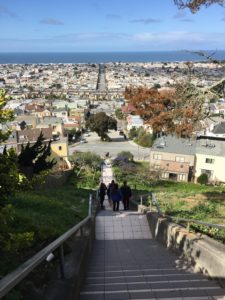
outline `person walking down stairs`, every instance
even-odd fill
[[[101,182],[99,188],[99,193],[100,201],[101,209],[104,209],[104,205],[103,205],[105,198],[107,188],[104,182]]]
[[[122,201],[123,199],[124,210],[129,210],[129,205],[130,199],[132,195],[131,188],[127,185],[127,181],[125,180],[123,183],[123,184],[120,189],[121,189],[121,192],[123,197]]]
[[[119,211],[119,204],[122,199],[122,194],[117,183],[115,183],[111,190],[111,191],[110,195],[113,202],[113,211]]]

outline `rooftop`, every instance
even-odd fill
[[[173,153],[189,155],[194,155],[195,153],[196,145],[197,141],[194,139],[190,139],[178,138],[174,136],[165,136],[158,138],[154,143],[152,147],[152,151],[163,152]]]

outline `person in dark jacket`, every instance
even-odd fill
[[[104,208],[104,204],[103,206],[104,201],[107,188],[105,184],[106,183],[101,182],[99,187],[99,191],[100,203],[102,209]]]
[[[119,203],[122,199],[122,194],[117,183],[115,183],[110,192],[110,196],[112,201],[113,201],[113,211],[119,211]]]
[[[129,208],[129,202],[132,195],[131,188],[127,185],[127,181],[124,181],[122,187],[120,189],[122,194],[123,200],[124,210],[128,210]]]
[[[113,187],[115,183],[115,182],[113,179],[109,185],[108,184],[107,190],[107,194],[109,202],[110,202],[111,198],[111,190]]]

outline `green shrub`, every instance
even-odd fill
[[[120,151],[122,152],[118,153],[117,158],[119,158],[124,161],[127,162],[131,161],[132,162],[134,157],[132,153],[128,151]]]
[[[204,185],[208,183],[208,175],[205,173],[201,174],[197,179],[197,182],[201,184],[202,185]]]
[[[133,140],[133,139],[137,137],[138,133],[137,134],[137,129],[134,127],[132,127],[129,132],[128,135],[129,139]]]
[[[153,137],[154,136],[148,133],[144,133],[137,141],[138,144],[143,147],[151,147],[154,141]]]

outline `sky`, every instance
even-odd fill
[[[194,15],[188,9],[179,10],[172,0],[56,0],[0,0],[0,52],[80,52],[145,51],[190,50],[225,50],[225,8],[218,5],[213,5],[208,8],[203,8]]]

